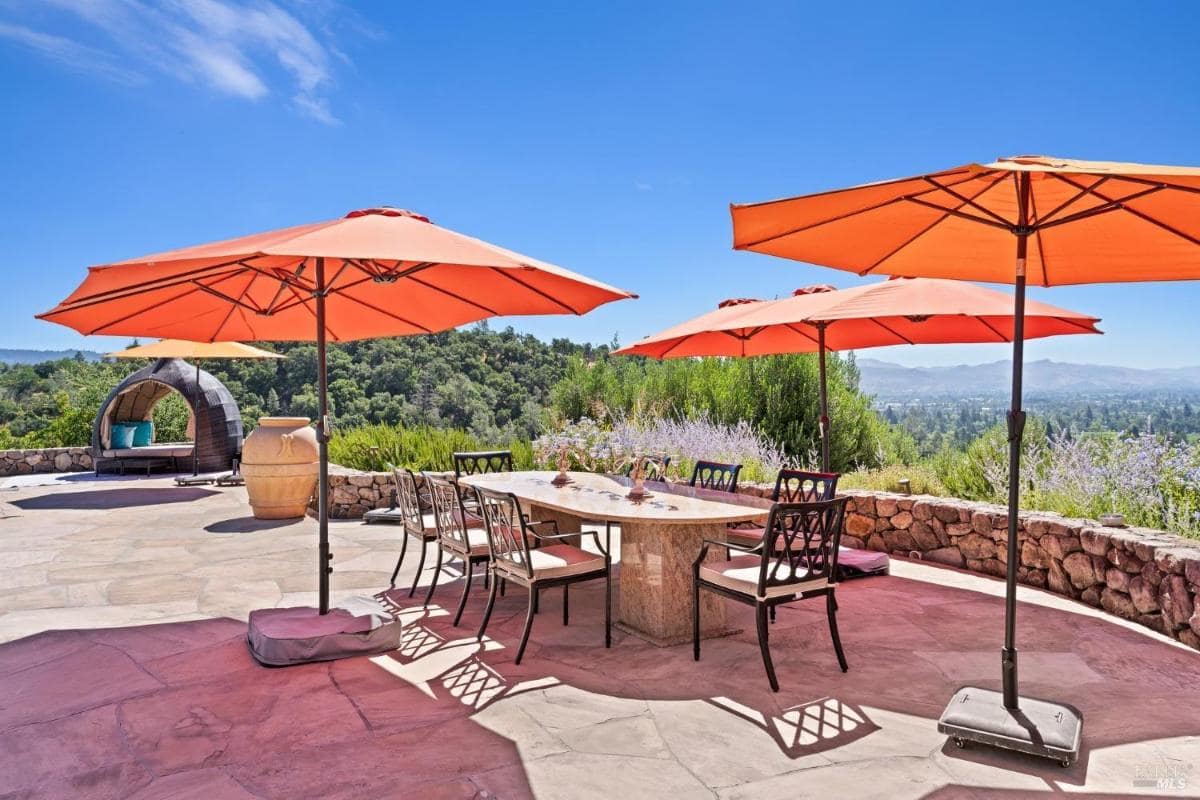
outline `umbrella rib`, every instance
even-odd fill
[[[795,323],[784,323],[785,327],[819,345],[819,339],[806,332]]]
[[[919,175],[887,180],[876,183],[845,188],[828,190],[807,195],[794,196],[738,205],[739,208],[753,208],[788,202],[802,198],[811,198],[834,195],[860,189],[866,186],[879,187],[903,183],[924,178],[927,175]],[[938,175],[956,175],[966,172],[969,176],[959,183],[964,182],[978,176],[979,173],[975,173],[968,169],[957,170],[959,171],[932,173]]]
[[[974,202],[974,198],[969,198],[953,190],[949,187],[945,187],[938,183],[928,176],[923,176],[926,181],[940,190],[960,201],[959,210],[964,205],[968,205],[985,214],[1004,226],[1011,227],[1010,222],[994,212]],[[986,192],[995,183],[993,183],[977,194],[976,197]]]
[[[735,244],[735,249],[746,249],[751,248],[831,223],[883,208],[893,204],[913,199],[916,195],[894,197],[864,208],[854,210],[822,220],[795,228],[757,240],[745,243],[739,246]],[[956,185],[991,173],[985,172],[951,185]],[[902,179],[894,182],[917,180],[924,176],[915,176],[910,178]],[[783,200],[769,201],[769,203],[784,202],[799,198],[787,198]],[[942,207],[925,203],[941,210],[946,210]],[[819,195],[808,195],[814,197]],[[928,192],[917,193],[923,194]]]
[[[1045,247],[1041,227],[1035,226],[1034,231],[1034,235],[1036,239],[1038,251],[1038,258],[1042,274],[1042,284],[1046,286],[1050,285],[1048,273]],[[1033,219],[1038,219],[1035,193],[1031,191],[1029,194],[1029,208]]]
[[[1092,333],[1103,333],[1094,327],[1095,322],[1084,323],[1077,320],[1066,317],[1053,317],[1055,320],[1078,327],[1085,332]]]
[[[1164,190],[1165,187],[1157,186],[1128,195],[1117,200],[1105,200],[1103,204],[1068,216],[1039,225],[1038,227],[1054,227],[1079,221],[1102,214],[1118,210],[1133,211],[1124,205],[1131,201]],[[1095,194],[1096,198],[1105,199],[1099,193],[1089,192]],[[1067,181],[1073,187],[1074,183]]]
[[[999,338],[1001,342],[1007,343],[1011,343],[1011,338],[1005,336],[1002,332],[992,325],[984,318],[980,316],[973,316],[973,318],[979,322]]]
[[[211,341],[215,341],[219,336],[221,331],[235,312],[242,306],[242,301],[260,276],[260,273],[255,272],[244,288],[239,296],[238,301],[233,304],[214,332]],[[261,309],[255,309],[256,313],[261,313]]]
[[[308,302],[312,296],[306,298],[294,288],[289,282],[286,286],[289,292],[291,292],[297,301],[287,308],[292,308],[298,306],[303,307],[315,320],[317,316],[315,310],[309,307]],[[326,320],[326,330],[334,341],[340,341],[340,337],[333,331]],[[277,312],[284,310],[282,306]]]
[[[1126,198],[1118,201],[1096,192],[1097,197],[1110,203],[1114,203],[1122,210],[1183,239],[1194,245],[1200,245],[1200,239],[1145,214],[1123,204],[1130,199]],[[1074,182],[1055,173],[1055,177],[1072,185],[1078,186]],[[1142,196],[1150,192],[1144,192],[1136,196]]]
[[[275,277],[279,282],[279,287],[275,294],[267,305],[265,311],[268,315],[274,312],[276,304],[282,296],[288,281],[287,282],[286,276],[282,277]],[[298,279],[305,268],[307,259],[301,261],[293,277]]]
[[[581,315],[581,313],[567,304],[555,298],[549,294],[533,286],[513,275],[509,274],[509,271],[498,267],[491,267],[491,269],[506,278],[520,285],[530,291],[557,305],[571,313],[577,315]]]
[[[116,319],[109,321],[89,330],[85,335],[94,335],[109,327],[126,321],[146,312],[151,309],[140,308],[139,309]],[[194,285],[183,292],[173,297],[166,302],[174,302],[200,290]],[[75,307],[63,310],[66,311],[74,311]]]
[[[233,266],[247,267],[242,257],[231,261],[210,265],[185,272],[122,287],[82,297],[71,303],[72,307],[80,306],[119,297],[162,288],[166,288],[190,282],[195,275],[215,270],[224,269]]]
[[[904,201],[909,202],[942,212],[946,215],[955,216],[973,222],[1007,230],[1011,230],[1013,224],[1006,222],[999,222],[967,213],[956,209],[952,209],[915,197],[899,198]],[[944,217],[936,222],[943,222]]]
[[[1055,216],[1110,179],[1112,177],[1106,175],[1101,178],[1090,186],[1081,188],[1077,193],[1056,207],[1043,218],[1039,218],[1035,217],[1038,225],[1042,225],[1051,221]]]
[[[672,344],[660,353],[658,354],[657,358],[665,358],[667,354],[692,337],[690,336],[683,336],[685,337],[680,337]]]
[[[904,336],[875,317],[868,318],[877,325],[909,345],[915,345],[914,341]]]
[[[947,212],[924,228],[883,256],[866,269],[859,273],[863,275],[871,273],[881,265],[933,229],[947,218]],[[1003,173],[979,192],[973,197],[978,198],[1004,179]]]
[[[1164,180],[1153,181],[1138,177],[1129,175],[1119,175],[1120,180],[1151,186],[1156,186],[1193,194],[1200,194],[1200,188],[1177,184]]]
[[[407,275],[405,279],[445,295],[486,312],[491,315],[499,317],[499,313],[495,310],[466,298],[448,290],[435,285],[412,275]]]

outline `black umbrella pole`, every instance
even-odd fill
[[[192,415],[193,419],[193,478],[199,475],[199,461],[198,450],[200,419],[199,420],[200,408],[200,398],[201,394],[200,383],[200,359],[197,359],[196,368],[196,387],[193,393],[193,411]]]
[[[329,427],[325,307],[325,288],[324,259],[319,257],[316,261],[316,283],[315,298],[317,331],[318,411],[318,431],[319,469],[318,492],[319,546],[319,613],[323,615],[329,612],[329,589],[332,555],[329,550],[328,531],[328,443],[330,434]]]
[[[1006,708],[1015,710],[1019,707],[1018,690],[1017,651],[1015,646],[1017,578],[1019,559],[1018,545],[1021,447],[1026,416],[1022,408],[1022,387],[1025,295],[1026,284],[1025,269],[1026,237],[1018,238],[1018,266],[1015,286],[1011,407],[1008,416],[1009,461],[1007,562],[1006,579],[1005,640],[1002,656],[1003,701]]]
[[[827,380],[825,336],[825,324],[818,324],[819,368],[819,424],[821,439],[821,458],[822,472],[830,473],[830,423],[828,415]]]

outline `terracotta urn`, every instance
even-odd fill
[[[318,481],[319,461],[317,437],[307,417],[263,417],[243,443],[241,467],[254,517],[261,519],[285,519],[305,516]]]

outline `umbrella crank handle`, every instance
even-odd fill
[[[325,442],[329,442],[331,438],[331,424],[329,415],[325,414],[321,419],[320,430],[320,434]]]

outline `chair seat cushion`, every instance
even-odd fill
[[[817,575],[810,577],[807,569],[801,566],[796,567],[789,583],[767,586],[764,595],[757,595],[757,585],[762,561],[759,555],[742,555],[726,561],[706,562],[700,566],[699,575],[702,580],[749,596],[770,598],[818,589],[827,586],[828,582],[823,576]],[[778,573],[777,578],[790,577]]]
[[[568,544],[553,544],[529,550],[534,580],[545,580],[602,571],[605,569],[605,558]],[[499,568],[522,573],[521,567],[510,562],[500,561]]]
[[[482,528],[471,527],[466,530],[468,547],[464,548],[463,543],[457,538],[443,539],[444,546],[453,552],[462,553],[473,556],[480,556],[489,554],[488,541],[486,531]]]

